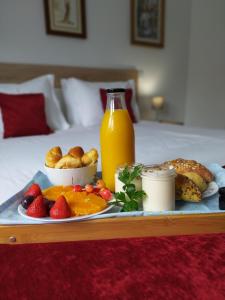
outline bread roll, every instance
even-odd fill
[[[76,158],[70,155],[66,155],[64,156],[56,163],[55,168],[61,169],[78,168],[82,166],[81,158]]]
[[[81,159],[84,166],[91,165],[97,162],[98,158],[98,151],[96,149],[92,148],[91,150],[83,155]]]
[[[70,155],[76,158],[80,158],[84,155],[84,151],[82,147],[78,146],[71,148],[68,153]]]
[[[207,188],[208,186],[204,179],[198,174],[194,172],[185,172],[183,175],[187,177],[193,181],[199,188],[201,192],[204,192]]]
[[[165,162],[165,164],[174,166],[176,173],[181,174],[187,173],[188,172],[192,172],[196,173],[204,179],[206,183],[210,183],[214,178],[213,174],[209,171],[206,167],[194,160],[188,160],[180,158],[177,159]]]
[[[47,167],[54,168],[56,163],[62,158],[62,152],[60,147],[58,146],[52,148],[47,152],[45,160],[45,164]]]
[[[200,190],[198,186],[191,180],[187,177],[181,174],[177,174],[175,180],[176,200],[181,200],[193,202],[200,202],[202,198],[202,195]]]

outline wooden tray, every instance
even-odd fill
[[[0,243],[9,244],[34,243],[43,243],[69,241],[91,240],[110,239],[120,238],[141,237],[157,236],[180,235],[196,234],[219,233],[225,232],[225,212],[223,213],[218,213],[178,215],[166,216],[131,217],[110,218],[106,219],[90,220],[78,222],[55,224],[25,225],[0,225]]]

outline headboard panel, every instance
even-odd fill
[[[92,81],[125,81],[129,79],[135,80],[137,86],[138,71],[135,69],[120,69],[96,68],[76,67],[72,66],[50,65],[26,64],[0,63],[0,83],[18,83],[29,80],[36,77],[47,74],[54,74],[56,79],[55,83],[58,88],[60,85],[60,79],[62,78],[75,77],[83,80]]]

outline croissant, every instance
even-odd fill
[[[81,159],[83,164],[84,166],[85,164],[85,166],[94,164],[98,159],[98,151],[94,148],[91,149],[91,150],[83,155]]]
[[[71,148],[68,152],[68,154],[76,158],[79,157],[81,158],[84,154],[84,150],[81,148],[83,147],[78,146]]]
[[[76,158],[70,155],[66,155],[64,156],[56,163],[55,168],[61,169],[78,168],[82,166],[81,158]]]
[[[62,158],[62,152],[60,147],[58,146],[52,148],[47,152],[45,160],[45,165],[48,167],[54,168],[56,163]]]

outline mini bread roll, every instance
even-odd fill
[[[81,159],[83,164],[84,165],[86,165],[84,166],[95,164],[98,159],[98,151],[94,148],[91,149],[91,150],[83,155]]]
[[[175,181],[176,199],[178,200],[182,200],[192,202],[200,202],[202,198],[202,195],[200,190],[198,186],[191,180],[187,177],[181,174],[177,174]]]
[[[68,153],[70,155],[76,158],[79,157],[81,158],[84,154],[84,149],[83,151],[82,147],[78,146],[71,148]]]
[[[58,146],[52,148],[47,152],[45,160],[45,165],[48,167],[54,168],[56,163],[62,158],[62,152],[60,147]]]
[[[81,158],[76,158],[70,155],[66,155],[64,156],[56,163],[55,168],[61,169],[78,168],[82,166]]]
[[[193,181],[199,188],[201,192],[204,192],[207,188],[208,186],[205,180],[198,174],[194,172],[187,172],[182,174],[187,177]]]
[[[194,172],[196,173],[204,179],[206,183],[210,183],[214,178],[213,174],[211,173],[209,169],[208,169],[203,165],[194,160],[190,160],[179,158],[177,159],[165,162],[164,164],[168,165],[172,165],[175,169],[177,174],[183,174],[189,172]]]

